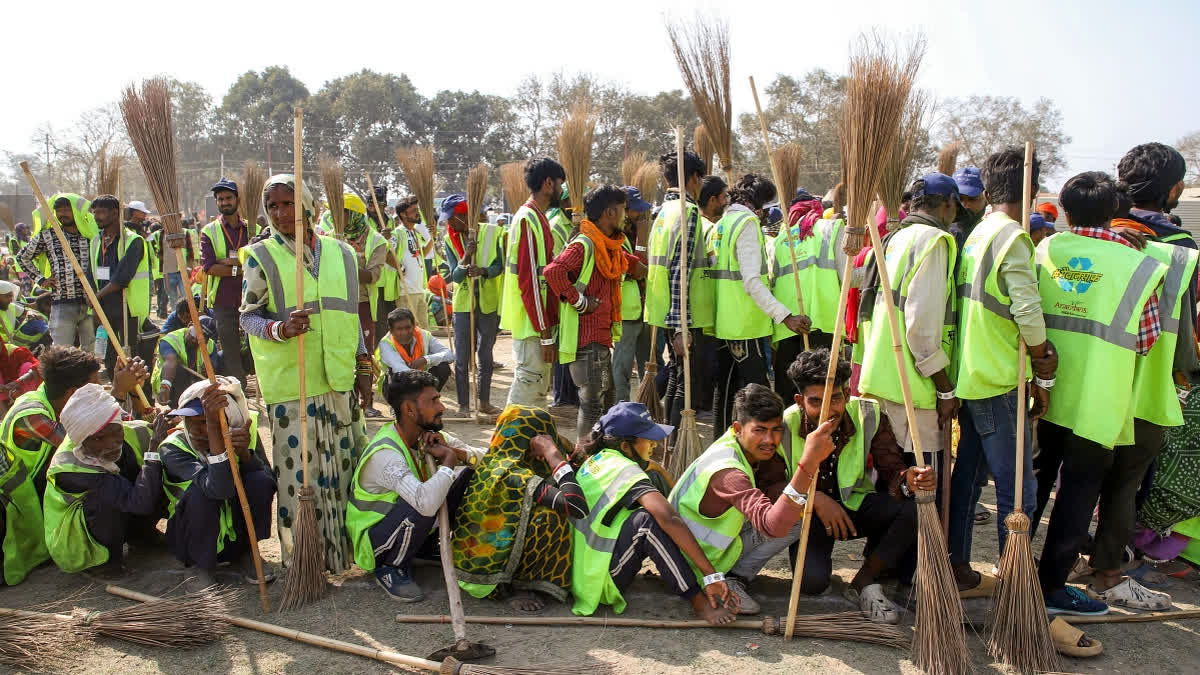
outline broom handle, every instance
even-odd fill
[[[302,108],[296,107],[294,114],[294,137],[295,189],[295,218],[294,227],[295,249],[296,303],[302,310],[306,305],[304,298],[304,280],[305,268],[303,262],[304,242],[307,233],[304,218],[304,196],[302,148],[303,144],[303,117]],[[297,372],[299,380],[298,387],[300,438],[299,445],[302,463],[302,487],[310,487],[308,460],[308,429],[307,425],[306,386],[305,332],[300,332],[297,336],[298,357]]]
[[[680,321],[682,332],[682,351],[684,379],[684,410],[691,410],[690,347],[690,334],[688,326],[688,288],[690,284],[687,266],[691,251],[688,245],[690,226],[686,216],[686,201],[687,197],[685,173],[683,127],[676,127],[677,170],[679,193],[679,225],[681,230],[680,249]]]
[[[764,146],[775,183],[777,187],[782,186],[779,179],[780,175],[770,143],[767,126],[763,115],[755,82],[754,77],[750,76],[749,81],[763,137]],[[792,274],[797,302],[797,314],[804,315],[804,308],[799,273],[795,251],[795,243],[791,225],[788,223],[787,212],[784,210],[784,221],[783,228],[786,233],[788,250],[792,267]],[[802,336],[805,351],[810,350],[809,335],[805,332]],[[783,200],[792,198],[789,196],[779,195],[780,208],[783,208]]]
[[[274,635],[295,641],[393,664],[401,665],[433,672],[440,672],[442,663],[389,651],[361,646],[339,640],[234,615],[222,615],[222,619],[229,624]],[[161,598],[112,585],[105,587],[108,593],[127,599],[142,602],[152,602],[161,600]],[[463,673],[470,673],[469,665],[464,667]]]
[[[764,626],[774,622],[773,617],[764,617],[760,620],[736,620],[722,625],[714,625],[700,619],[688,620],[658,620],[616,617],[572,616],[568,617],[480,616],[465,617],[465,623],[489,625],[552,626],[588,626],[666,628],[673,629],[702,629],[713,628],[763,630]],[[452,621],[453,617],[442,615],[415,615],[397,614],[395,618],[397,623],[412,624],[444,624]]]
[[[1200,609],[1193,609],[1189,610],[1179,610],[1133,614],[1110,614],[1098,616],[1061,616],[1064,620],[1071,624],[1092,624],[1138,622],[1167,621],[1186,619],[1200,618]]]
[[[123,345],[126,351],[130,352],[130,337],[128,328],[129,324],[128,317],[128,285],[121,290],[122,310]],[[120,173],[118,169],[117,178],[117,189],[119,232],[119,254],[118,259],[125,254],[126,247],[126,236],[124,223],[121,218],[120,199]],[[149,258],[145,249],[145,242],[143,242],[143,258]],[[141,327],[138,327],[139,332]]]
[[[221,409],[218,416],[224,451],[229,463],[235,489],[247,530],[252,558],[257,578],[257,583],[261,607],[265,613],[271,610],[256,530],[240,473],[239,461],[232,442],[226,411]],[[192,322],[197,334],[197,350],[201,355],[204,367],[205,375],[210,384],[216,383],[215,371],[207,347],[207,341],[201,329],[200,316],[191,291],[184,294]],[[174,249],[180,269],[183,269],[185,255],[182,248]]]
[[[469,349],[469,368],[470,380],[469,385],[472,391],[471,396],[474,402],[474,414],[479,415],[479,395],[477,383],[477,369],[475,357],[475,318],[474,314],[475,290],[475,278],[468,275],[468,287],[469,335],[468,345]],[[478,225],[475,225],[475,237],[476,247],[478,247]],[[476,251],[476,259],[478,259],[478,251]],[[473,264],[474,260],[469,262]]]
[[[854,266],[854,256],[847,255],[844,266],[834,329],[819,421],[827,419],[831,405],[831,398],[835,385],[836,371],[844,335],[845,314],[847,310],[848,298]],[[789,640],[793,637],[811,524],[817,484],[817,479],[814,475],[808,486],[807,497],[802,518],[801,533],[790,593],[788,611],[784,627],[784,637]],[[799,414],[805,415],[802,405]]]
[[[80,264],[62,230],[54,211],[50,207],[30,169],[27,161],[22,161],[20,165],[41,208],[48,214],[46,220],[53,229],[68,260],[71,264],[89,303],[109,335],[116,335],[107,317],[103,311],[88,278]],[[129,361],[126,351],[121,346],[119,341],[111,342],[120,362],[125,363]],[[152,409],[151,403],[146,399],[142,386],[136,386],[134,391],[145,409]]]
[[[1025,444],[1025,432],[1027,404],[1026,371],[1026,360],[1027,346],[1023,337],[1019,337],[1018,352],[1018,367],[1016,429],[1016,457],[1014,495],[1014,512],[1024,513],[1023,500],[1023,483]],[[1031,211],[1033,146],[1028,140],[1025,144],[1022,211],[1022,227],[1028,234]]]
[[[453,567],[449,517],[447,504],[443,502],[440,506],[438,512],[439,546],[441,554],[440,560],[448,595],[454,634],[456,642],[462,642],[466,640],[465,615],[461,594]],[[425,461],[429,475],[432,476],[436,470],[433,458],[426,453]]]

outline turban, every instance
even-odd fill
[[[4,280],[0,280],[0,295],[11,294],[15,294],[19,289],[19,287],[12,283],[8,281]]]
[[[83,441],[101,431],[110,423],[119,420],[121,410],[116,400],[99,384],[89,383],[78,389],[70,398],[58,418],[67,435],[77,445],[81,445]]]
[[[236,379],[219,375],[217,382],[221,389],[227,394],[225,410],[229,428],[240,428],[247,425],[249,418],[240,384]],[[194,383],[183,391],[179,396],[178,407],[183,408],[193,401],[201,399],[210,384],[206,379]]]

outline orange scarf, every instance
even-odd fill
[[[410,355],[405,347],[401,346],[396,340],[394,336],[389,334],[389,338],[396,350],[405,362],[407,364],[423,356],[423,336],[420,329],[414,328],[414,346],[413,353]]]
[[[612,294],[613,318],[614,322],[621,322],[621,285],[619,281],[628,269],[628,262],[623,249],[625,236],[621,231],[616,232],[617,238],[607,236],[590,220],[584,219],[580,226],[580,233],[589,238],[593,243],[595,268],[605,279],[618,282],[611,285],[613,290]]]

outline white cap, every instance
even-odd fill
[[[129,209],[139,211],[148,215],[152,213],[146,206],[144,202],[140,201],[132,201],[127,204]]]
[[[18,286],[6,280],[0,280],[0,295],[15,294],[20,290]]]

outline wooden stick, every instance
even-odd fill
[[[440,556],[441,565],[447,590],[455,639],[456,643],[465,647],[466,637],[466,626],[465,613],[460,590],[453,567],[449,516],[447,503],[443,502],[440,506],[438,512],[438,521]],[[430,477],[437,470],[432,457],[426,453],[425,461]]]
[[[128,303],[128,285],[121,290],[122,308],[123,345],[127,353],[131,351],[130,347]],[[120,173],[118,169],[117,178],[117,192],[116,196],[118,201],[119,241],[118,249],[119,253],[118,259],[125,254],[126,244],[125,227],[120,206]],[[147,242],[143,242],[143,256],[148,262],[149,255],[145,248]],[[149,263],[147,266],[149,272]],[[141,327],[137,326],[139,331]]]
[[[689,246],[690,223],[687,222],[686,202],[688,195],[686,188],[683,131],[683,127],[676,127],[676,149],[679,198],[679,225],[681,230],[680,247],[680,320],[682,331],[682,350],[684,381],[684,410],[691,410],[690,347],[690,333],[688,325],[688,292],[690,281],[688,274],[688,264],[691,253]]]
[[[468,303],[469,325],[469,338],[468,342],[469,348],[469,385],[471,389],[471,399],[474,403],[474,412],[476,416],[481,415],[477,382],[477,368],[475,354],[475,318],[474,314],[475,286],[475,279],[468,274]],[[468,224],[469,229],[468,242],[474,242],[478,247],[478,223],[473,227]],[[475,255],[478,260],[478,250]]]
[[[943,454],[940,468],[941,472],[940,477],[943,497],[940,507],[940,517],[944,537],[948,540],[949,534],[949,510],[952,468],[951,464],[952,460],[951,447],[953,442],[952,431],[952,424],[948,424],[941,432],[941,442]]]
[[[1133,614],[1110,614],[1098,616],[1082,616],[1062,615],[1063,619],[1071,624],[1093,624],[1139,622],[1170,621],[1176,620],[1200,618],[1200,609],[1191,609],[1189,610],[1179,610]]]
[[[295,212],[294,234],[295,242],[296,303],[298,308],[303,310],[306,305],[304,297],[304,276],[306,272],[303,261],[303,256],[307,232],[304,220],[304,196],[305,187],[303,182],[302,135],[303,114],[301,108],[297,107],[294,112]],[[305,331],[301,331],[297,336],[298,356],[297,372],[298,376],[299,424],[300,439],[299,446],[302,462],[302,487],[310,487],[306,393]]]
[[[1014,497],[1014,512],[1024,513],[1023,498],[1023,476],[1024,470],[1023,461],[1025,450],[1025,432],[1027,405],[1026,364],[1027,346],[1023,338],[1019,334],[1018,355],[1017,408],[1016,415],[1016,455]],[[1032,142],[1026,141],[1025,148],[1023,182],[1022,227],[1028,233],[1030,224],[1032,189],[1033,147]]]
[[[22,161],[20,165],[40,206],[47,214],[46,221],[54,231],[67,258],[70,263],[91,306],[108,334],[115,337],[116,335],[93,290],[92,285],[75,255],[53,210],[48,203],[31,171],[27,161]],[[127,363],[129,358],[119,341],[110,342],[116,352],[120,363]],[[137,386],[134,391],[145,409],[153,407],[146,398],[142,386]]]
[[[634,627],[681,629],[695,628],[700,629],[714,628],[760,630],[768,635],[777,633],[767,630],[772,624],[778,625],[778,618],[766,616],[758,620],[742,619],[719,625],[714,625],[700,619],[686,620],[658,619],[645,619],[618,617],[573,616],[565,617],[539,616],[465,616],[465,623],[488,625],[539,626],[579,626]],[[395,618],[397,623],[412,624],[443,624],[452,622],[455,617],[444,615],[419,615],[397,614]]]
[[[795,242],[791,227],[787,222],[787,211],[783,204],[785,199],[791,196],[778,195],[780,207],[784,214],[784,220],[783,229],[786,234],[798,307],[797,314],[804,315],[804,309],[799,272],[795,250]],[[780,186],[779,173],[770,143],[767,126],[762,111],[755,83],[754,77],[750,76],[749,81],[763,137],[764,146],[776,186]],[[805,352],[810,349],[809,334],[805,333],[802,335]],[[836,245],[835,241],[830,245]]]

